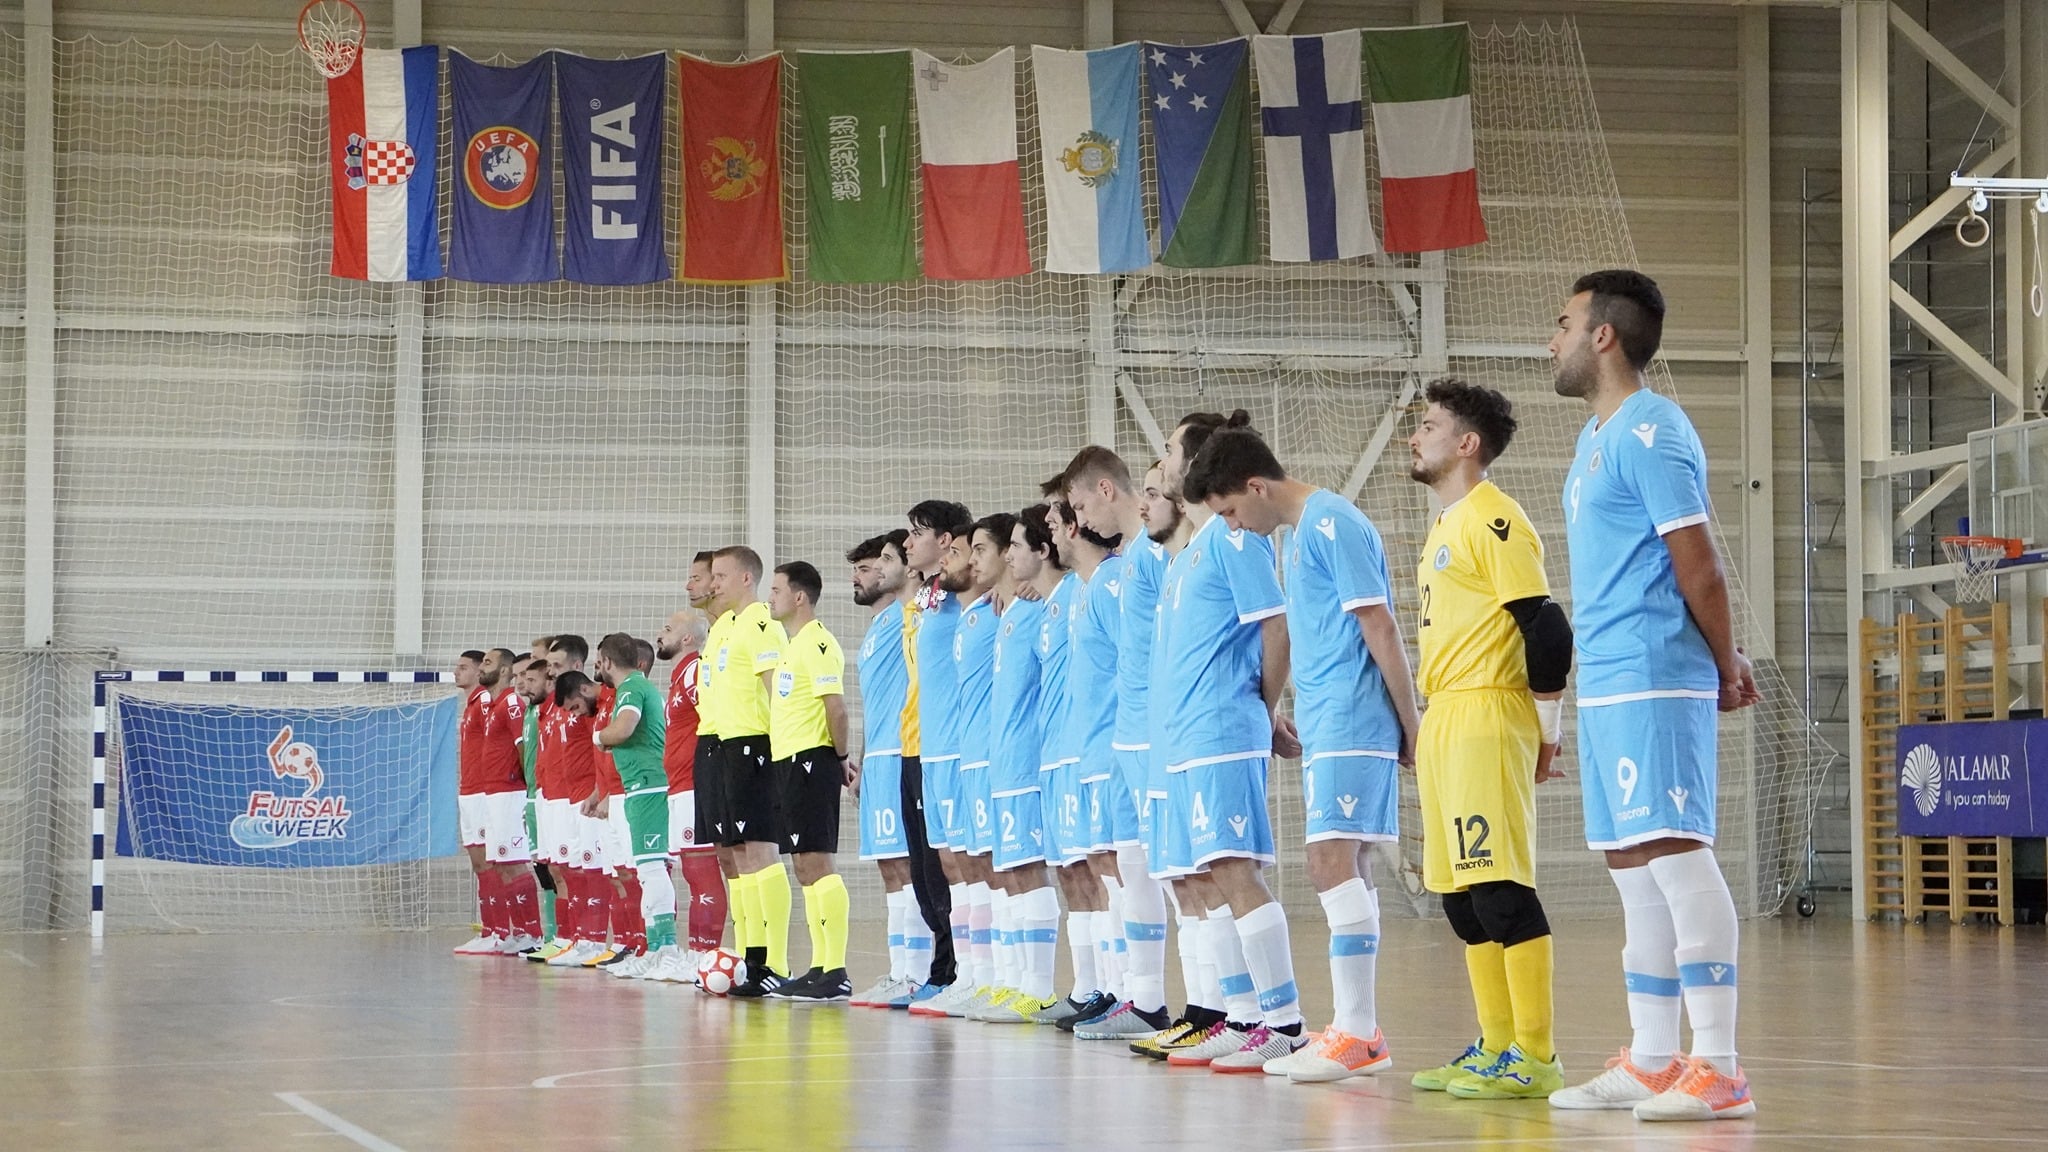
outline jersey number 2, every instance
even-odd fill
[[[1467,860],[1490,859],[1492,854],[1484,845],[1490,831],[1490,825],[1482,815],[1476,813],[1468,817],[1460,818],[1454,817],[1459,843],[1459,858]],[[1473,834],[1469,846],[1466,841],[1468,832]]]
[[[1430,586],[1426,584],[1421,587],[1422,601],[1422,611],[1420,623],[1421,628],[1431,626],[1431,620],[1429,616],[1432,590]]]

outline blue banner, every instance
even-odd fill
[[[287,868],[376,864],[451,855],[460,852],[456,815],[457,727],[462,701],[453,695],[436,701],[367,708],[275,708],[174,704],[123,697],[116,702],[122,745],[116,851],[121,855],[189,863]]]
[[[1897,763],[1899,831],[1912,836],[1979,836],[2038,837],[2048,833],[2048,813],[2036,813],[2037,797],[2048,802],[2048,720],[2023,720],[1904,725],[1898,730]]]
[[[561,278],[554,234],[553,181],[546,143],[552,58],[548,53],[522,65],[503,67],[485,66],[451,50],[449,64],[455,142],[460,156],[454,183],[450,274],[457,279],[495,283],[530,283]]]
[[[667,56],[653,55],[624,60],[597,60],[555,52],[558,101],[563,134],[565,225],[564,276],[576,282],[618,285],[657,282],[672,278],[665,249],[662,175]]]

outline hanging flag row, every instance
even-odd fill
[[[1259,36],[1197,46],[1132,43],[1093,51],[1031,48],[1047,233],[1044,270],[1078,274],[1124,273],[1149,266],[1216,267],[1258,263],[1262,253],[1252,155],[1255,122],[1262,150],[1267,207],[1262,251],[1274,262],[1304,262],[1464,247],[1486,240],[1473,157],[1469,37],[1464,23],[1307,36]],[[600,61],[558,52],[502,68],[449,52],[456,163],[448,276],[479,282],[758,283],[788,279],[780,131],[782,57],[725,65],[683,55],[678,62],[681,268],[671,269],[664,237],[666,55]],[[919,50],[796,54],[809,280],[837,283],[993,279],[1030,274],[1018,140],[1015,49],[973,64],[949,64]],[[335,220],[333,274],[365,280],[417,280],[443,276],[435,200],[438,48],[361,52],[359,66],[329,84]],[[1145,219],[1139,162],[1140,114],[1152,125],[1158,207],[1157,246]],[[1367,180],[1365,114],[1373,115],[1384,239],[1374,231]],[[559,112],[564,234],[557,246],[549,100]]]

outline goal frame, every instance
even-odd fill
[[[94,671],[92,684],[93,718],[91,753],[91,836],[89,866],[90,896],[90,938],[96,942],[105,938],[105,889],[108,824],[106,806],[107,696],[108,684],[135,683],[380,683],[444,683],[453,680],[446,672],[418,669],[394,670],[270,670],[254,671],[219,669],[103,669]]]

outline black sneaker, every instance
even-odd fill
[[[765,967],[757,973],[751,973],[747,981],[733,988],[727,995],[738,998],[765,998],[774,995],[789,979]]]
[[[641,954],[630,949],[623,948],[614,952],[611,956],[592,967],[608,968],[624,962]]]
[[[794,1003],[805,1004],[844,1003],[850,1001],[852,993],[851,982],[844,968],[827,971],[814,969],[799,982],[791,982],[793,987],[785,989],[779,996]]]
[[[1072,1033],[1077,1024],[1093,1021],[1115,1009],[1121,1002],[1113,995],[1106,992],[1096,991],[1080,1004],[1075,1015],[1057,1021],[1056,1026],[1060,1031]]]
[[[778,987],[768,994],[769,998],[782,999],[796,999],[798,991],[821,978],[825,974],[821,968],[814,967],[802,974],[782,982]]]

